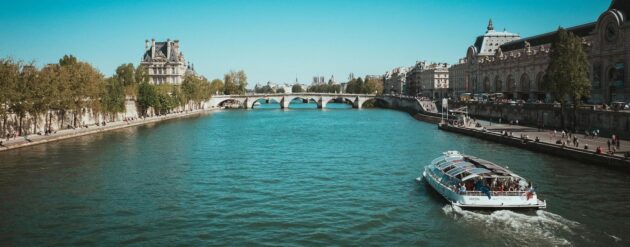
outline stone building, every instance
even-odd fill
[[[149,82],[156,85],[163,84],[173,84],[178,85],[182,83],[186,74],[189,73],[195,74],[193,68],[189,65],[187,65],[183,54],[180,50],[179,41],[177,40],[172,41],[168,39],[164,42],[157,42],[152,38],[150,43],[148,39],[145,42],[145,51],[141,63],[142,66],[146,69],[149,76]]]
[[[465,59],[460,59],[458,63],[450,66],[449,69],[449,88],[451,89],[452,95],[450,96],[457,98],[461,96],[468,91],[469,85],[467,79],[467,65]]]
[[[410,68],[404,67],[399,67],[387,72],[384,76],[384,94],[407,94],[406,76]]]
[[[433,64],[426,65],[420,73],[420,82],[422,90],[422,95],[435,99],[445,98],[450,96],[449,83],[449,75],[448,64],[444,63],[431,63]]]
[[[417,61],[415,66],[410,69],[406,76],[407,86],[408,87],[407,94],[411,96],[420,96],[422,93],[421,76],[421,72],[425,69],[426,65],[426,61]]]
[[[513,99],[532,100],[550,100],[550,96],[543,88],[545,72],[549,62],[550,46],[557,32],[555,31],[521,39],[516,35],[489,42],[490,46],[478,45],[479,37],[475,44],[469,48],[465,59],[450,71],[464,74],[464,80],[458,75],[456,92],[460,93],[462,88],[469,93],[503,93],[504,97]],[[590,103],[606,103],[614,101],[630,101],[630,85],[625,83],[628,79],[627,64],[630,60],[630,0],[613,0],[609,8],[601,14],[596,21],[566,29],[582,39],[590,64],[589,75],[592,85]],[[489,24],[488,31],[494,28]]]

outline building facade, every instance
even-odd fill
[[[449,73],[448,64],[444,63],[431,63],[433,64],[426,65],[420,73],[420,82],[422,90],[422,95],[428,97],[435,99],[446,98],[450,96],[449,81]]]
[[[407,86],[408,87],[407,94],[411,96],[420,96],[422,93],[421,77],[421,73],[426,67],[426,62],[424,61],[417,61],[415,66],[410,69],[406,76]]]
[[[178,85],[182,83],[186,74],[190,72],[194,74],[194,70],[191,66],[187,65],[183,54],[180,50],[179,41],[177,40],[172,41],[169,39],[164,42],[157,42],[153,38],[150,43],[149,40],[145,40],[145,51],[141,63],[144,69],[146,69],[149,77],[149,82],[156,85],[165,84],[173,84]]]
[[[520,39],[518,35],[502,34],[507,36],[501,39],[488,40],[489,45],[485,45],[485,37],[493,29],[490,23],[488,30],[481,45],[478,38],[474,45],[468,48],[466,56],[457,67],[451,69],[452,73],[457,73],[454,91],[458,93],[465,92],[474,94],[487,93],[503,93],[504,97],[512,99],[519,99],[527,101],[550,101],[550,95],[544,89],[544,83],[545,71],[549,63],[549,54],[551,45],[557,33],[557,31]],[[590,63],[589,76],[592,86],[591,97],[587,100],[592,103],[607,103],[615,101],[630,101],[630,85],[626,84],[628,77],[627,64],[630,60],[630,1],[624,0],[613,0],[609,8],[594,22],[565,29],[581,38]]]
[[[458,98],[468,91],[469,83],[468,85],[467,68],[466,59],[460,59],[458,63],[450,66],[449,69],[449,87],[452,92],[451,97]]]
[[[398,94],[396,95],[402,94],[406,96],[408,87],[406,85],[406,77],[408,72],[411,68],[403,67],[399,67],[387,72],[384,76],[384,94]]]

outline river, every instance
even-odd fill
[[[548,246],[630,246],[630,176],[611,170],[437,130],[435,125],[417,121],[405,113],[380,109],[349,109],[346,105],[330,103],[324,110],[298,108],[313,108],[314,104],[303,104],[288,110],[266,109],[220,111],[209,114],[87,136],[0,153],[0,244],[4,246],[85,245],[115,245],[119,244],[154,245],[365,245],[402,246],[415,245],[504,246],[525,245]],[[523,212],[503,210],[488,212],[454,210],[424,183],[415,181],[424,166],[443,151],[454,149],[505,165],[518,174],[534,182],[540,197],[548,202],[548,210]]]

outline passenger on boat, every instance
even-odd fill
[[[466,188],[464,184],[462,183],[459,189],[459,193],[461,194],[465,194],[466,190]]]

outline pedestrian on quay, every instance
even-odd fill
[[[610,140],[607,140],[607,145],[609,150],[610,150],[611,144]]]
[[[579,148],[579,140],[576,139],[575,143],[575,147],[578,148]]]
[[[616,141],[617,149],[620,149],[620,139],[618,135],[615,137],[617,138]]]

